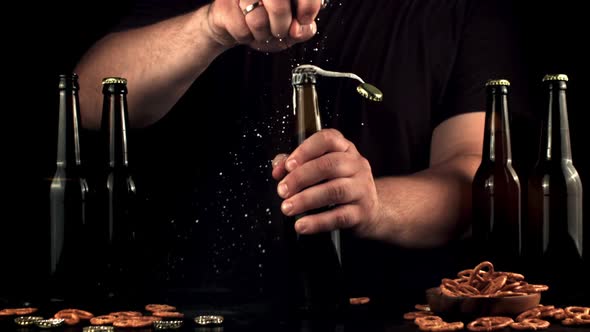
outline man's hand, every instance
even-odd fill
[[[321,213],[307,215],[298,220],[295,225],[296,231],[301,234],[309,234],[343,228],[353,228],[361,236],[370,234],[378,220],[379,210],[379,202],[375,184],[369,163],[357,150],[354,144],[346,139],[339,131],[332,129],[325,129],[313,135],[307,139],[288,156],[283,154],[276,156],[273,162],[273,178],[280,181],[277,187],[278,195],[284,200],[280,208],[285,215],[292,216],[308,211],[333,205],[333,208]]]
[[[258,0],[216,0],[210,5],[208,15],[208,25],[213,39],[223,46],[230,47],[239,44],[249,45],[254,49],[266,52],[278,51],[307,40],[313,37],[317,30],[315,19],[321,7],[321,0],[265,0],[261,1],[257,7],[245,15],[243,10],[250,5],[254,4]]]

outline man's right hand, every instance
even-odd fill
[[[209,7],[207,22],[213,39],[223,46],[230,47],[239,44],[248,45],[254,49],[265,52],[279,51],[289,47],[296,43],[302,42],[311,39],[317,31],[315,19],[319,12],[322,4],[322,0],[266,0],[260,1],[260,5],[245,15],[243,10],[250,5],[254,4],[258,0],[215,0]]]

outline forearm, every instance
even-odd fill
[[[380,215],[367,236],[408,247],[431,247],[443,244],[460,235],[467,229],[470,218],[471,208],[471,183],[480,161],[480,155],[461,155],[423,171],[408,176],[380,178],[376,180],[376,185],[380,203]]]
[[[102,106],[102,91],[101,80],[105,77],[112,76],[125,77],[128,81],[129,92],[128,102],[130,121],[133,126],[145,126],[155,122],[164,116],[187,90],[194,81],[225,48],[212,39],[207,22],[207,11],[210,6],[205,6],[193,12],[151,25],[108,35],[94,45],[84,56],[75,68],[80,80],[80,100],[83,125],[88,128],[99,128]]]

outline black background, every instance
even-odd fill
[[[58,74],[71,72],[76,61],[91,44],[111,27],[129,9],[130,1],[72,1],[33,3],[24,2],[12,3],[13,9],[4,15],[14,16],[14,22],[3,21],[3,51],[4,55],[2,101],[2,159],[3,169],[2,186],[4,190],[0,234],[1,272],[0,297],[3,291],[14,293],[38,280],[40,241],[45,233],[42,224],[46,218],[43,203],[46,199],[44,187],[54,168],[57,106],[55,95],[56,78]],[[528,106],[538,116],[537,110],[542,109],[542,95],[539,90],[541,79],[545,73],[567,73],[570,79],[568,94],[570,125],[574,163],[584,183],[590,175],[589,159],[586,155],[587,130],[585,120],[587,97],[590,91],[587,61],[590,54],[581,48],[587,40],[581,1],[515,1],[520,26],[523,39],[522,45],[527,59],[528,87],[513,87],[532,91]],[[514,160],[518,171],[524,179],[536,156],[539,120],[513,124]],[[590,228],[587,212],[585,216],[586,234]],[[584,203],[587,211],[589,197],[585,194]]]

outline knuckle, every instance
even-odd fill
[[[341,203],[346,201],[348,194],[346,189],[344,186],[337,184],[332,184],[327,187],[327,194],[331,203]]]
[[[252,31],[264,31],[268,30],[268,20],[265,18],[252,15],[251,17],[246,16],[248,25]]]
[[[371,172],[371,166],[369,161],[364,157],[360,156],[360,160],[361,168],[366,171]]]
[[[268,10],[270,14],[278,16],[284,16],[291,15],[291,10],[290,3],[286,1],[275,1],[273,5],[272,6],[268,6],[267,9]]]
[[[326,156],[326,157],[318,159],[317,162],[317,167],[320,172],[328,172],[333,170],[337,165],[337,164],[333,159]]]
[[[349,228],[352,223],[352,217],[348,214],[346,210],[343,209],[334,215],[334,222],[336,226],[336,228]]]
[[[249,31],[237,31],[232,34],[237,43],[244,44],[249,43],[253,41],[253,37]]]

